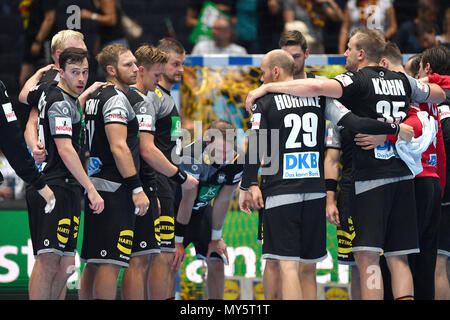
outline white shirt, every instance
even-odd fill
[[[245,48],[239,45],[233,43],[226,47],[222,48],[217,47],[214,41],[210,39],[206,40],[203,40],[197,43],[194,47],[192,51],[191,55],[217,54],[238,55],[247,55],[247,52]]]

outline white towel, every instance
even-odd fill
[[[434,139],[437,133],[438,129],[434,118],[425,111],[418,111],[417,115],[423,126],[422,131],[422,135],[416,138],[412,138],[410,142],[405,141],[399,137],[395,145],[397,152],[399,156],[407,165],[411,171],[415,176],[423,171],[421,160],[422,153],[426,151]]]

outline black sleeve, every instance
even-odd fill
[[[262,106],[258,100],[253,107],[253,113],[251,121],[252,123],[252,127],[250,131],[249,129],[248,144],[247,149],[245,155],[245,162],[243,171],[241,184],[240,188],[243,190],[247,190],[250,186],[254,185],[258,185],[258,174],[260,163],[259,155],[262,154],[259,148],[260,145],[259,140],[262,139],[267,139],[267,123],[264,115]]]
[[[28,151],[23,134],[19,126],[16,118],[4,84],[0,80],[0,101],[2,105],[2,109],[0,111],[0,148],[4,154],[11,166],[19,177],[26,182],[34,186],[38,190],[42,189],[46,184],[42,176],[39,172],[32,157]]]
[[[392,123],[388,123],[368,118],[362,118],[350,112],[341,118],[337,125],[342,126],[352,131],[359,133],[377,135],[382,134],[393,135],[397,135],[400,129],[399,125]]]

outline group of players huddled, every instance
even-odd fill
[[[238,185],[240,209],[247,214],[259,209],[260,228],[259,232],[265,264],[263,284],[265,299],[313,299],[317,298],[316,263],[326,258],[326,219],[337,226],[339,262],[352,265],[352,298],[381,299],[391,290],[394,299],[432,298],[448,298],[448,281],[437,277],[439,268],[443,273],[450,253],[448,215],[449,187],[446,183],[446,149],[450,147],[446,118],[450,116],[449,50],[443,47],[434,48],[410,59],[407,71],[403,70],[401,53],[376,30],[363,28],[353,32],[348,42],[346,72],[330,80],[304,72],[304,64],[309,54],[305,39],[299,31],[286,31],[280,39],[280,49],[268,52],[261,61],[263,85],[249,93],[246,104],[252,123],[245,152],[237,149],[236,128],[225,120],[214,121],[200,139],[184,142],[180,114],[170,90],[182,79],[186,54],[182,45],[174,38],[162,38],[155,47],[144,43],[133,53],[124,45],[114,44],[104,47],[96,58],[105,75],[105,82],[96,82],[86,89],[89,71],[88,55],[82,33],[63,29],[52,38],[51,49],[54,63],[37,71],[23,86],[18,100],[29,105],[30,113],[23,139],[4,84],[1,93],[3,112],[0,127],[10,138],[2,138],[0,146],[16,171],[28,184],[26,196],[35,262],[29,283],[29,299],[65,299],[67,281],[73,272],[83,199],[85,204],[81,258],[86,264],[80,277],[79,299],[116,299],[119,275],[122,268],[121,299],[174,299],[176,274],[184,259],[186,247],[193,242],[198,258],[207,262],[207,298],[224,299],[224,267],[228,260],[227,248],[222,236],[222,227]],[[384,272],[380,260],[388,266]]]

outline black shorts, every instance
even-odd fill
[[[262,208],[258,210],[258,227],[257,240],[258,244],[262,244],[263,242],[263,218],[264,208]]]
[[[353,252],[360,251],[367,251],[384,252],[384,256],[409,254],[419,252],[418,241],[417,219],[415,198],[414,181],[411,177],[404,177],[400,178],[384,179],[359,182],[355,182],[355,190],[353,214],[353,221],[356,233],[352,243],[353,247]]]
[[[56,201],[54,210],[50,213],[45,213],[46,202],[33,187],[28,187],[26,193],[26,199],[29,215],[29,225],[33,249],[33,253],[35,257],[42,253],[54,253],[60,255],[75,256],[81,211],[81,188],[76,186],[72,187],[65,187],[53,185],[49,187],[54,191]]]
[[[191,243],[193,243],[195,250],[197,259],[206,260],[208,251],[208,245],[211,240],[212,220],[212,207],[209,203],[209,205],[203,208],[198,211],[193,211],[187,228],[184,237],[183,245],[186,247]],[[221,259],[217,253],[213,252],[210,257],[214,260],[215,259]]]
[[[143,188],[150,202],[149,208],[147,212],[144,216],[136,216],[135,228],[132,251],[131,257],[136,256],[150,254],[156,254],[160,252],[160,234],[159,217],[157,197],[155,190],[148,188]]]
[[[337,229],[338,257],[337,256],[338,263],[348,265],[356,265],[352,251],[352,243],[355,236],[355,230],[353,224],[351,209],[353,190],[353,183],[350,184],[342,185],[338,194],[337,201],[337,206],[339,213],[340,226]]]
[[[159,197],[161,208],[161,214],[159,217],[160,241],[160,248],[161,252],[175,252],[175,232],[174,234],[175,226],[175,209],[174,200],[170,198],[163,197]]]
[[[84,230],[81,260],[87,263],[104,263],[115,264],[124,267],[128,267],[133,245],[135,222],[136,218],[134,205],[131,192],[122,184],[115,192],[98,191],[100,195],[104,200],[105,208],[100,214],[94,214],[89,207],[89,200],[85,196]]]
[[[440,227],[438,243],[438,254],[445,255],[450,258],[450,205],[444,205],[446,206],[442,206]]]
[[[269,197],[265,198],[265,207],[263,217],[263,234],[262,257],[265,259],[282,260],[292,260],[309,263],[315,263],[323,260],[327,257],[326,242],[326,201],[325,194],[292,194]]]

